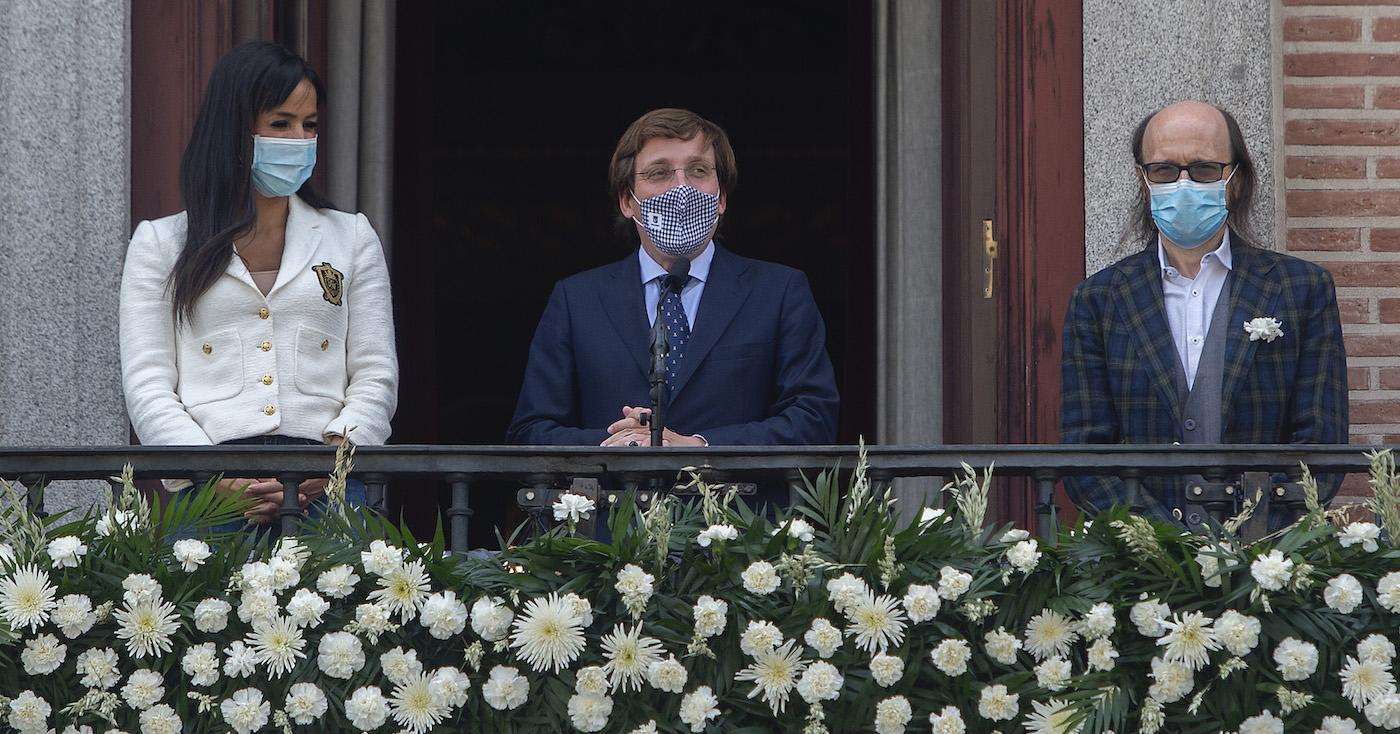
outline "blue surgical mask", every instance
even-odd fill
[[[310,177],[316,162],[317,138],[286,138],[255,135],[252,169],[252,180],[258,191],[268,197],[285,197],[296,193]]]
[[[687,257],[703,249],[708,242],[710,233],[718,219],[719,195],[703,192],[688,185],[681,185],[646,200],[638,200],[633,193],[634,200],[638,202],[642,219],[636,221],[641,225],[657,248],[668,255],[676,257]]]
[[[1187,178],[1170,183],[1161,184],[1148,182],[1153,219],[1162,235],[1175,244],[1188,249],[1194,249],[1206,243],[1220,228],[1227,218],[1226,189],[1229,179],[1208,183],[1198,183]]]

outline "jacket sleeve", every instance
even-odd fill
[[[514,418],[507,432],[507,442],[511,444],[597,446],[608,436],[606,429],[586,429],[578,427],[582,420],[579,412],[577,375],[567,293],[563,284],[556,284],[544,310],[530,346],[527,364]]]
[[[1109,395],[1108,364],[1103,333],[1106,326],[1086,282],[1075,288],[1068,305],[1063,334],[1061,398],[1061,444],[1116,444],[1122,441],[1121,425]],[[1103,510],[1125,499],[1125,486],[1117,477],[1097,476],[1065,476],[1063,481],[1071,501],[1090,512]]]
[[[818,445],[835,443],[839,401],[833,370],[825,344],[825,327],[804,274],[796,271],[786,284],[779,317],[775,395],[775,400],[768,410],[769,417],[762,420],[707,428],[698,432],[712,445]]]
[[[1303,313],[1296,326],[1300,334],[1301,343],[1295,380],[1288,405],[1288,442],[1293,443],[1320,444],[1345,444],[1349,442],[1348,394],[1345,349],[1333,278],[1326,270],[1320,270],[1309,289]],[[1326,502],[1335,494],[1342,478],[1341,474],[1318,476],[1322,500]]]
[[[356,239],[354,269],[354,280],[345,291],[348,322],[346,338],[347,385],[344,406],[323,430],[324,435],[345,435],[346,431],[355,443],[365,445],[383,445],[391,433],[390,423],[397,406],[398,372],[390,283],[382,244],[364,214],[357,214],[355,220]]]

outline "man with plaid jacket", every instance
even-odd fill
[[[1067,312],[1063,341],[1061,439],[1067,444],[1128,444],[1347,443],[1348,425],[1345,353],[1333,281],[1328,271],[1314,264],[1255,246],[1242,233],[1254,192],[1254,169],[1239,126],[1229,113],[1202,102],[1177,102],[1147,117],[1137,126],[1132,145],[1140,186],[1134,226],[1145,248],[1090,277],[1074,290]],[[1133,502],[1144,513],[1199,531],[1207,518],[1204,511],[1189,501],[1182,477],[1148,477]],[[1118,477],[1066,477],[1065,484],[1075,504],[1092,513],[1128,499]],[[1336,492],[1337,476],[1322,479],[1324,503]],[[1267,524],[1275,528],[1290,520],[1271,511]]]

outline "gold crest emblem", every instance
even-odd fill
[[[311,267],[317,276],[323,291],[323,298],[328,302],[337,306],[342,306],[343,286],[343,274],[327,262],[323,262],[319,265]]]

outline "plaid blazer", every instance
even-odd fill
[[[1344,346],[1333,280],[1328,271],[1304,260],[1252,246],[1232,230],[1232,269],[1228,294],[1230,312],[1222,390],[1222,443],[1346,443],[1348,439],[1348,400]],[[1158,444],[1182,441],[1180,402],[1173,379],[1174,361],[1179,359],[1165,313],[1160,261],[1154,239],[1144,249],[1089,277],[1075,289],[1069,303],[1063,335],[1061,442],[1069,444]],[[1124,498],[1122,483],[1114,477],[1067,477],[1064,484],[1075,502],[1092,513]],[[1185,500],[1180,477],[1144,481],[1141,501],[1146,513],[1167,519]],[[1270,342],[1250,341],[1242,326],[1247,320],[1268,316],[1281,321],[1283,335]],[[1338,476],[1324,486],[1325,500],[1335,493]]]

